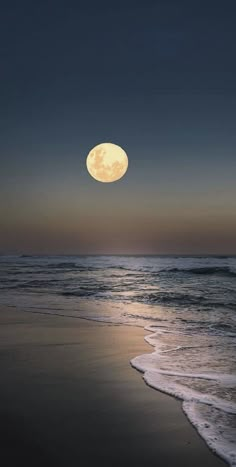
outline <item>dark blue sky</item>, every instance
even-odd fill
[[[90,252],[211,253],[236,253],[236,130],[236,63],[235,59],[236,37],[236,7],[234,2],[205,1],[205,2],[166,1],[88,2],[70,1],[23,2],[2,2],[0,32],[1,55],[0,122],[1,127],[0,154],[1,161],[0,184],[2,192],[0,210],[2,225],[0,236],[0,251],[5,252],[58,252],[65,253]],[[127,174],[122,180],[113,184],[96,183],[86,172],[85,160],[90,148],[103,141],[110,141],[121,145],[127,152],[130,164]]]

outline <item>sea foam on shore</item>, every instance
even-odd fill
[[[138,356],[132,360],[132,366],[143,372],[145,381],[151,386],[179,398],[183,401],[183,410],[210,447],[232,465],[236,465],[236,407],[236,257],[204,257],[117,256],[103,256],[33,257],[1,256],[0,261],[0,304],[23,308],[32,312],[78,317],[86,319],[144,327],[150,332],[146,339],[155,349],[154,353]]]

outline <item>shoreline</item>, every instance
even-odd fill
[[[139,354],[150,353],[150,346],[144,339],[146,332],[142,327],[127,326],[59,315],[27,311],[22,312],[12,308],[0,306],[0,337],[2,385],[0,391],[0,414],[3,421],[1,448],[9,453],[17,446],[15,459],[13,452],[10,458],[11,466],[19,457],[24,456],[26,466],[30,464],[31,455],[36,447],[39,454],[39,464],[53,465],[55,462],[59,466],[78,464],[84,458],[83,465],[91,465],[99,460],[105,465],[128,465],[132,462],[141,465],[153,466],[159,463],[166,466],[179,465],[197,467],[202,463],[207,467],[218,467],[228,465],[211,451],[183,412],[181,401],[146,385],[140,373],[131,366],[130,361]],[[8,436],[4,430],[7,425],[10,431]]]

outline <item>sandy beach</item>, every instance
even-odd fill
[[[4,466],[22,465],[27,466],[79,466],[102,465],[128,466],[131,462],[136,466],[164,466],[219,467],[226,464],[212,453],[188,421],[182,411],[180,402],[145,385],[140,374],[130,366],[129,359],[152,350],[144,340],[145,331],[141,328],[100,323],[75,318],[71,318],[19,311],[12,308],[0,308],[0,347],[1,369],[0,407],[1,425],[0,444],[1,458],[5,459]]]

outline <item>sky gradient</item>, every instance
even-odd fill
[[[234,2],[141,1],[101,2],[56,1],[35,3],[28,1],[14,1],[2,5],[0,14],[1,74],[0,101],[1,105],[0,172],[0,253],[70,253],[231,254],[236,254],[236,63],[235,59],[236,33],[235,29],[236,9]],[[124,148],[129,158],[129,168],[124,178],[112,184],[100,183],[91,178],[86,169],[86,156],[93,146],[102,142],[112,142]]]

